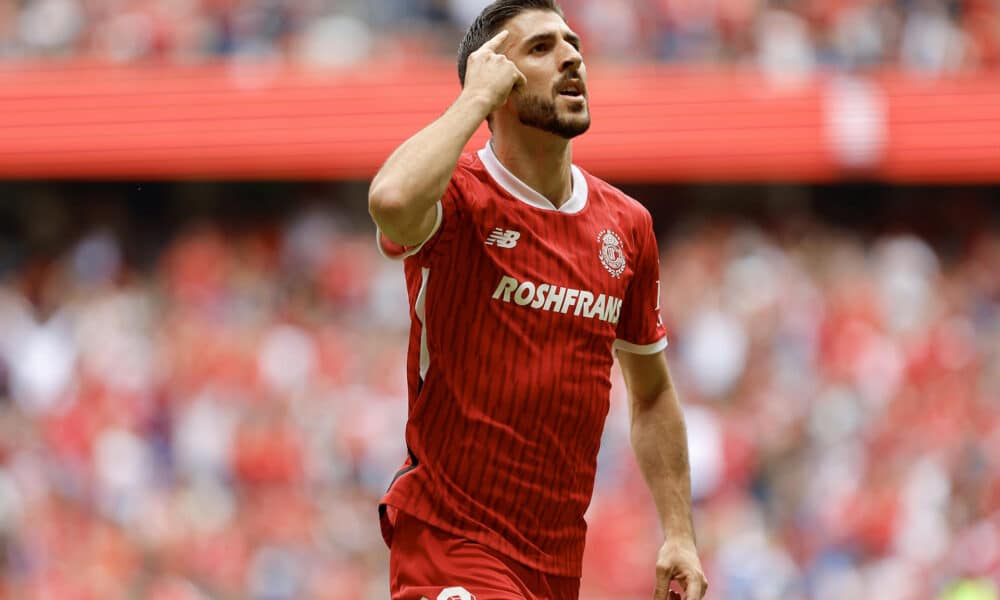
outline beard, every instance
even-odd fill
[[[566,139],[571,139],[587,131],[590,125],[589,107],[585,105],[578,111],[571,113],[572,119],[560,114],[554,100],[549,100],[537,95],[521,95],[515,97],[515,106],[520,122],[525,125],[539,129],[557,135]]]

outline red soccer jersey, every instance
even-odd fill
[[[405,437],[410,455],[383,498],[383,503],[452,533],[477,541],[540,571],[562,576],[580,576],[586,526],[583,518],[592,496],[598,450],[608,408],[613,349],[649,354],[662,351],[667,343],[658,308],[659,272],[657,245],[648,211],[620,191],[573,166],[573,196],[559,209],[507,171],[488,146],[476,154],[464,154],[438,207],[439,222],[427,242],[407,252],[380,236],[380,246],[386,255],[404,256],[412,322],[408,355],[409,414]]]

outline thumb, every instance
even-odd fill
[[[526,78],[520,70],[516,66],[514,67],[515,77],[515,81],[512,89],[519,89],[524,87],[527,83]]]

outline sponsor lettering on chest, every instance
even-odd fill
[[[501,302],[514,304],[532,309],[569,314],[572,309],[572,315],[590,319],[597,319],[613,324],[618,324],[623,299],[601,293],[597,295],[593,292],[546,283],[537,283],[530,281],[521,281],[509,276],[502,276],[491,298]]]
[[[504,274],[499,281],[492,296],[493,300],[537,310],[555,312],[590,319],[595,319],[615,325],[619,320],[623,299],[612,295],[557,285],[552,283],[523,280]],[[596,252],[591,249],[595,239],[593,233],[585,234],[584,246],[587,258],[578,251],[579,259],[597,260],[614,279],[621,279],[626,267],[626,256],[620,236],[610,229],[602,229],[596,237]],[[485,244],[508,250],[518,247],[518,242],[524,242],[525,238],[516,230],[497,226],[487,235]]]

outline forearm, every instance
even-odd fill
[[[641,471],[648,485],[661,521],[664,533],[668,540],[688,540],[694,543],[694,535],[690,505],[691,491],[687,439],[683,415],[672,387],[668,387],[646,402],[634,402],[631,429],[631,442]]]
[[[489,102],[464,93],[443,115],[409,139],[393,152],[374,179],[369,192],[369,207],[373,218],[384,234],[397,243],[412,245],[422,242],[429,216],[435,204],[442,196],[455,169],[462,151],[488,113]]]

